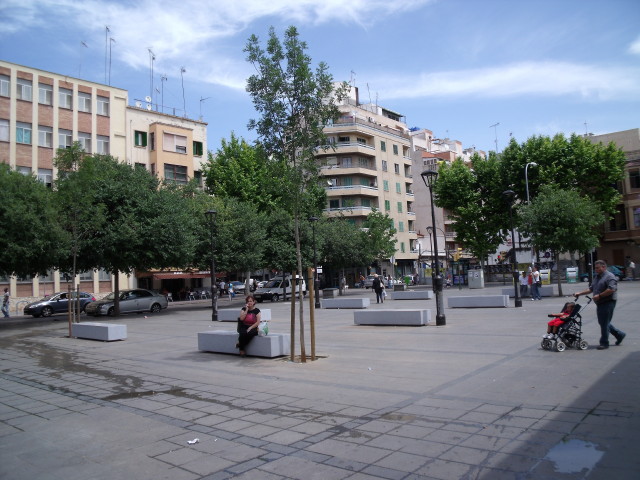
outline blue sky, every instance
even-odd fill
[[[184,67],[184,100],[188,117],[207,121],[209,149],[216,150],[231,131],[251,141],[256,136],[245,127],[256,114],[243,86],[252,69],[242,50],[251,33],[265,40],[270,25],[280,34],[290,25],[297,26],[315,64],[324,60],[336,80],[352,81],[360,90],[360,96],[405,115],[408,126],[431,129],[438,138],[448,137],[486,151],[505,148],[511,134],[519,143],[534,135],[604,133],[640,127],[640,2],[636,0],[350,0],[226,0],[141,1],[67,0],[1,0],[0,5],[0,59],[106,84],[105,43],[111,43],[111,85],[129,90],[130,103],[151,94],[150,47],[155,55],[153,85],[164,92],[165,112],[173,108],[182,115],[183,101],[180,67]],[[107,24],[113,41],[104,42]],[[160,102],[161,95],[154,91],[154,102]]]

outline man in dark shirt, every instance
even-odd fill
[[[600,344],[596,349],[603,350],[609,348],[609,334],[612,334],[616,339],[616,345],[620,345],[627,334],[619,330],[614,327],[611,322],[617,299],[617,281],[614,275],[608,271],[606,262],[599,260],[594,265],[596,273],[592,283],[588,289],[583,291],[574,293],[576,299],[581,295],[593,293],[593,299],[597,306],[597,316],[601,331]]]

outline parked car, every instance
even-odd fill
[[[268,282],[268,280],[263,280],[265,281],[258,281],[257,284],[257,288],[263,288]]]
[[[168,306],[168,301],[165,296],[145,289],[129,289],[120,291],[119,304],[121,313],[140,312],[148,311],[152,313],[157,313]],[[93,315],[97,316],[102,315],[113,315],[114,311],[115,292],[112,292],[103,299],[89,303],[85,308],[85,312],[89,315]]]
[[[372,287],[373,281],[375,278],[375,276],[373,275],[369,275],[365,278],[364,285],[366,289],[367,289]]]
[[[25,306],[24,311],[24,315],[31,315],[34,317],[47,317],[56,314],[68,313],[69,303],[68,292],[58,292],[31,303]],[[80,310],[84,311],[87,304],[96,300],[91,293],[80,292]],[[75,298],[76,292],[71,292],[71,298]]]
[[[237,294],[244,294],[245,292],[246,286],[244,282],[238,281],[233,281],[229,282],[233,287],[234,292]]]
[[[619,281],[625,278],[625,270],[623,266],[617,265],[608,265],[607,270],[613,274],[618,281]],[[582,272],[579,276],[581,281],[588,281],[588,272]],[[591,276],[593,277],[596,275],[594,271]]]
[[[265,300],[269,300],[273,302],[276,302],[283,298],[284,292],[284,288],[286,288],[287,297],[290,297],[292,288],[291,287],[291,277],[286,277],[286,280],[281,277],[275,277],[271,280],[263,287],[258,289],[254,292],[254,296],[259,304]],[[303,295],[306,295],[306,282],[300,276],[296,276],[297,282],[297,286],[296,291],[299,292],[302,286]]]

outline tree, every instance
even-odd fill
[[[370,264],[377,260],[388,259],[394,256],[396,251],[396,242],[395,235],[396,231],[393,227],[393,220],[387,215],[374,208],[363,223],[363,229],[361,235],[362,239],[361,243],[362,247],[362,252],[361,256],[364,260],[364,264]]]
[[[2,221],[0,232],[0,276],[16,275],[20,277],[45,273],[51,268],[56,266],[67,244],[68,239],[58,222],[58,213],[52,201],[53,192],[32,175],[25,175],[13,170],[6,164],[0,164],[0,217]]]
[[[599,206],[589,199],[580,195],[577,191],[569,189],[559,189],[555,186],[547,185],[540,188],[539,194],[530,205],[520,205],[519,212],[523,231],[530,236],[532,244],[539,250],[550,250],[554,252],[556,265],[558,264],[558,257],[561,252],[588,251],[599,245],[598,228],[604,221],[604,216]],[[562,296],[561,278],[558,274],[558,283],[559,295]]]
[[[305,52],[308,46],[300,39],[296,27],[288,27],[282,43],[272,27],[269,31],[269,37],[265,50],[260,44],[258,37],[254,35],[250,37],[244,50],[247,54],[247,59],[258,71],[248,79],[247,90],[250,94],[255,108],[261,115],[260,120],[250,120],[248,127],[257,132],[261,146],[269,159],[282,164],[282,175],[277,178],[284,201],[283,205],[292,215],[297,264],[297,271],[303,273],[302,256],[300,241],[300,223],[302,215],[303,198],[309,186],[317,183],[318,173],[315,156],[318,145],[326,145],[323,128],[330,120],[334,120],[340,115],[335,101],[340,101],[346,90],[346,83],[336,91],[326,64],[321,61],[314,72],[311,67],[311,59]],[[299,312],[301,329],[301,352],[304,361],[303,314],[302,292],[300,292]]]
[[[495,251],[503,240],[509,225],[501,193],[508,188],[501,176],[501,162],[493,153],[486,161],[476,153],[472,157],[472,168],[470,168],[459,158],[450,164],[443,164],[439,170],[439,175],[434,186],[435,205],[447,209],[453,222],[457,241],[461,243],[477,257],[483,265],[487,255]]]

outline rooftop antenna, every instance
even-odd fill
[[[108,51],[108,46],[109,42],[108,39],[109,33],[110,31],[109,26],[105,26],[105,79],[104,81],[106,85],[107,81],[107,71]]]
[[[210,97],[202,98],[201,96],[200,101],[200,121],[202,121],[202,103],[208,99],[212,98]]]
[[[350,82],[351,87],[353,87],[355,83],[356,71],[355,73],[352,69],[350,73],[351,75],[350,80],[349,84]]]
[[[109,48],[109,70],[108,81],[108,85],[111,85],[111,70],[112,52],[112,44],[116,42],[116,40],[112,37],[110,37]]]
[[[168,80],[167,76],[166,74],[162,74],[160,80],[161,78],[161,101],[162,113],[164,113],[164,82]]]
[[[367,87],[369,99],[369,104],[373,103],[372,102],[370,92],[369,85],[367,81]]]
[[[585,136],[588,136],[588,125],[586,119],[584,123],[585,127]]]
[[[83,54],[81,54],[78,76],[80,79],[81,75],[81,71],[83,58]],[[80,42],[81,46],[82,46],[88,49],[88,45],[83,41]]]
[[[158,111],[158,96],[159,96],[161,92],[160,88],[156,87],[155,88],[154,90],[156,94],[155,96],[156,100],[156,111]]]
[[[182,86],[183,100],[183,108],[184,116],[186,119],[186,106],[184,88],[184,82],[183,75],[186,71],[185,67],[183,66],[180,67],[181,79]]]
[[[498,153],[498,148],[497,131],[497,126],[501,124],[498,122],[488,127],[490,128],[494,128],[495,130],[495,139],[496,153]]]
[[[151,49],[151,47],[148,47],[149,56],[150,60],[150,97],[153,98],[153,91],[154,93],[153,84],[153,63],[155,60],[155,55]]]

